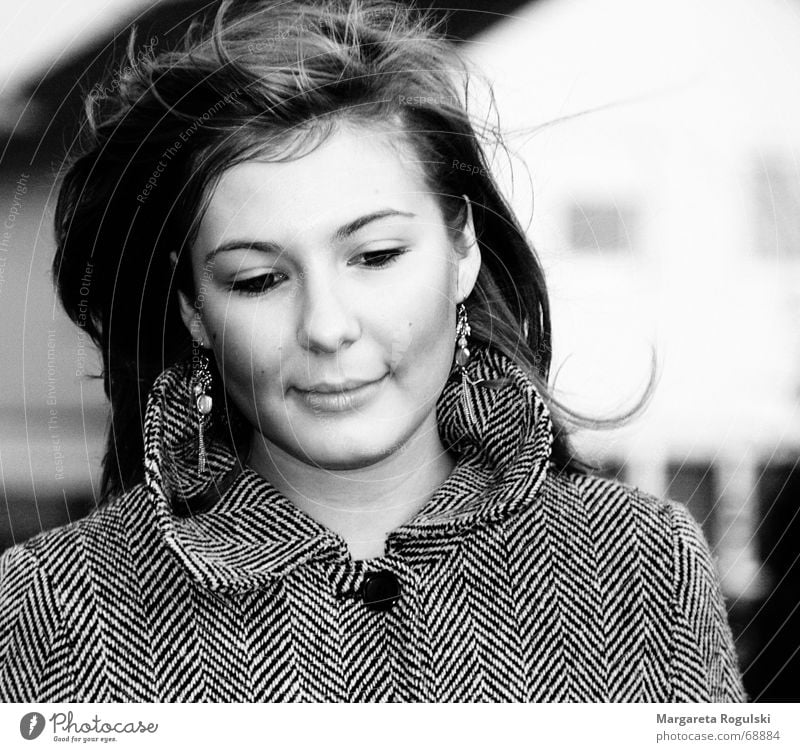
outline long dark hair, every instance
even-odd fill
[[[292,159],[323,142],[337,122],[344,120],[398,134],[398,141],[409,146],[428,189],[438,198],[447,225],[455,234],[464,226],[467,194],[483,259],[477,285],[467,301],[474,342],[491,345],[525,368],[550,407],[555,431],[552,459],[558,469],[596,470],[573,452],[567,426],[617,424],[635,414],[644,402],[624,415],[605,420],[584,418],[558,402],[548,389],[551,354],[550,308],[543,270],[530,243],[492,175],[480,137],[495,136],[467,115],[471,71],[429,13],[384,0],[314,0],[310,2],[222,4],[216,14],[193,23],[179,51],[140,54],[131,38],[126,61],[112,87],[98,88],[88,97],[80,153],[71,157],[60,188],[55,219],[57,247],[52,270],[60,299],[69,317],[85,329],[102,353],[104,387],[112,408],[103,467],[102,494],[104,500],[143,480],[143,417],[147,393],[161,370],[189,354],[193,343],[179,315],[176,287],[196,299],[188,250],[216,179],[230,166],[251,158]],[[213,400],[226,406],[222,422],[235,443],[243,436],[242,418],[228,400]],[[179,259],[174,275],[168,257],[174,249]]]

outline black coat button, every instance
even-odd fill
[[[394,573],[387,571],[380,571],[366,574],[359,592],[363,601],[368,608],[375,611],[389,611],[400,596],[400,585],[397,577]]]

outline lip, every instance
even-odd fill
[[[386,374],[380,378],[372,381],[360,381],[350,380],[338,383],[321,383],[307,389],[295,387],[295,391],[306,405],[314,412],[343,412],[359,408],[368,402],[378,393],[388,374]]]
[[[352,380],[341,382],[337,384],[333,383],[322,383],[310,387],[297,389],[300,391],[312,393],[342,393],[355,390],[380,380],[384,377],[380,379],[364,381]]]

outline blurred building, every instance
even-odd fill
[[[557,395],[568,405],[600,418],[631,408],[647,381],[652,346],[658,356],[658,384],[654,398],[643,416],[618,431],[583,431],[578,445],[623,480],[655,494],[686,502],[702,525],[716,553],[724,589],[738,624],[740,652],[762,672],[749,690],[777,699],[797,698],[797,646],[800,538],[800,414],[800,101],[795,95],[800,52],[800,3],[777,0],[672,0],[548,0],[529,5],[468,42],[467,51],[493,84],[502,128],[511,154],[495,150],[494,159],[520,216],[526,221],[550,280],[554,311],[554,375]],[[486,119],[488,99],[484,94],[475,101],[475,116]],[[756,633],[769,610],[774,634]]]

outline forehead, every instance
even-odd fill
[[[401,138],[364,129],[343,128],[336,131],[311,152],[297,159],[284,162],[249,161],[233,166],[224,172],[214,189],[199,229],[197,246],[213,245],[244,234],[263,235],[272,239],[289,239],[307,234],[316,237],[347,219],[387,207],[418,212],[434,201],[423,183],[418,164],[406,150],[397,148],[393,144]]]

